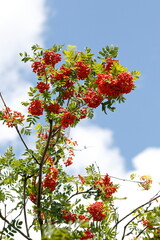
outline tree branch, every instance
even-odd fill
[[[70,196],[67,200],[68,201],[73,197],[80,194],[91,193],[89,192],[94,188],[92,186],[91,188],[85,191],[80,192],[79,193],[77,189],[77,192]],[[91,192],[92,193],[96,193],[98,191],[93,191],[95,192]]]
[[[50,123],[50,127],[49,134],[45,148],[42,156],[39,169],[39,173],[38,178],[39,178],[38,187],[37,205],[38,211],[37,209],[38,213],[38,220],[40,225],[41,235],[42,237],[43,235],[43,228],[42,230],[43,221],[41,217],[41,202],[42,186],[42,175],[43,165],[45,161],[45,156],[47,152],[49,145],[52,135],[52,129],[53,121],[51,120],[48,122]]]
[[[23,194],[23,203],[24,217],[26,230],[27,236],[30,237],[29,232],[27,220],[26,207],[26,190],[27,178],[25,174],[24,179]]]
[[[14,226],[2,215],[2,214],[0,210],[0,218],[8,224],[13,226],[12,227],[24,237],[29,240],[33,240],[31,238],[27,236],[20,230]]]
[[[14,125],[15,128],[23,144],[28,151],[30,150],[24,140],[20,132],[19,131],[18,126],[16,125]],[[0,91],[0,97],[6,109],[6,110],[10,116],[10,114],[9,111],[8,111],[6,103]],[[39,164],[39,163],[33,154],[32,152],[32,157],[33,157],[37,164]]]
[[[153,201],[160,197],[160,195],[159,195],[156,197],[151,199],[145,203],[141,205],[132,211],[117,222],[112,229],[116,228],[118,224],[128,217],[129,216],[131,215],[139,209],[143,207],[148,204],[149,204]]]
[[[5,228],[6,222],[4,220],[4,223],[1,234],[0,239],[1,240],[2,240],[3,231]],[[5,207],[4,214],[5,212],[5,219],[6,217],[6,203],[4,207]]]

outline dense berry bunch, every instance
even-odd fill
[[[73,89],[69,89],[69,88],[63,92],[63,96],[62,97],[64,100],[69,99],[72,95],[73,97],[74,91]]]
[[[45,72],[46,66],[43,62],[39,61],[35,61],[31,66],[33,68],[33,72],[35,72],[38,76],[42,76],[46,74],[46,70]]]
[[[31,113],[33,115],[39,116],[43,114],[43,109],[42,104],[40,100],[35,100],[31,101],[31,102],[28,108],[29,113]]]
[[[62,217],[68,222],[70,222],[74,223],[77,219],[77,215],[69,212],[63,211],[63,213],[64,213]]]
[[[101,181],[99,180],[96,181],[94,185],[96,186],[100,185],[100,188],[103,189],[104,193],[104,197],[106,198],[110,198],[112,195],[112,194],[116,192],[117,188],[117,187],[113,185],[113,184],[110,180],[110,178],[108,174],[106,174],[104,178],[103,177]]]
[[[84,232],[85,235],[84,236],[80,238],[80,240],[91,239],[95,238],[94,237],[94,236],[93,232],[88,229]]]
[[[50,190],[48,191],[52,191],[51,192],[55,190],[56,186],[56,180],[58,176],[58,170],[56,168],[52,167],[49,168],[49,173],[46,174],[43,182],[43,187],[44,187],[48,189]]]
[[[89,73],[91,72],[91,68],[90,68],[89,64],[85,64],[82,60],[79,60],[78,62],[73,65],[76,67],[75,71],[76,69],[77,78],[81,80],[83,80],[87,78],[88,78]]]
[[[50,84],[49,83],[39,82],[37,83],[37,87],[40,93],[44,93],[44,91],[49,89],[50,88]]]
[[[79,220],[88,222],[89,221],[88,217],[84,216],[85,215],[80,214],[78,217]]]
[[[112,183],[108,174],[107,173],[104,177],[103,179],[102,177],[102,185],[103,183],[106,187],[106,185],[111,185]]]
[[[104,203],[102,202],[96,202],[92,204],[87,208],[88,212],[92,215],[94,221],[102,221],[106,216],[107,215],[103,213],[104,211]]]
[[[101,73],[97,74],[96,81],[95,81],[98,86],[99,91],[101,94],[105,94],[106,96],[115,97],[122,96],[120,95],[125,94],[130,93],[134,86],[133,79],[132,75],[126,72],[119,73],[117,77],[113,77],[110,72],[108,73]]]
[[[71,72],[71,68],[67,68],[63,65],[62,65],[59,70],[60,71],[57,71],[51,74],[52,82],[53,84],[54,82],[54,80],[68,80],[69,78],[69,76]]]
[[[52,67],[55,67],[55,64],[59,62],[60,60],[61,62],[62,57],[61,59],[61,54],[56,53],[53,51],[46,51],[44,54],[44,58],[43,59],[46,65],[52,65]]]
[[[88,107],[94,108],[98,107],[101,103],[103,99],[103,97],[95,92],[94,90],[87,88],[86,90],[85,97],[83,98],[86,103],[87,103]]]
[[[58,103],[51,103],[53,104],[45,105],[45,106],[49,111],[55,114],[58,114],[62,108]]]
[[[61,124],[63,128],[66,128],[75,122],[76,118],[76,116],[75,115],[70,113],[71,112],[65,111],[64,112],[64,113],[61,119]]]
[[[126,94],[132,91],[132,90],[134,86],[133,78],[131,74],[126,72],[121,72],[123,73],[119,73],[117,77],[117,86],[120,90],[122,95],[123,94]]]
[[[114,186],[105,186],[104,189],[105,194],[104,197],[109,198],[113,195],[112,194],[116,192],[117,188]]]

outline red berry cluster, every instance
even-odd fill
[[[50,84],[49,83],[39,82],[37,83],[37,87],[40,93],[44,93],[44,91],[49,89],[50,88]]]
[[[97,180],[94,185],[97,186],[95,185],[99,185],[103,188],[105,195],[104,193],[104,197],[109,198],[111,197],[113,193],[115,193],[117,189],[110,180],[110,178],[108,174],[106,174],[104,178],[100,181],[101,180]]]
[[[51,103],[53,104],[45,105],[45,106],[49,111],[55,114],[58,114],[62,108],[58,103]]]
[[[142,220],[142,222],[143,226],[147,226],[145,227],[152,229],[150,228],[154,228],[153,227],[148,220]]]
[[[48,190],[52,192],[53,191],[55,190],[56,184],[56,180],[58,176],[58,170],[56,168],[52,167],[49,168],[49,173],[46,174],[43,182],[43,187],[47,188]]]
[[[61,119],[61,122],[62,128],[66,128],[70,125],[74,123],[76,119],[76,116],[67,111],[64,111],[64,113]]]
[[[63,216],[62,217],[68,222],[72,222],[73,223],[78,219],[82,221],[89,221],[89,219],[83,215],[81,214],[77,216],[78,215],[70,212],[66,212],[65,210],[60,211],[63,212]]]
[[[102,221],[106,216],[107,215],[103,213],[104,209],[104,203],[102,202],[96,202],[92,204],[87,208],[88,212],[92,215],[94,221]]]
[[[35,72],[38,76],[42,76],[46,75],[46,65],[52,65],[53,68],[57,62],[58,63],[62,59],[60,54],[56,53],[53,51],[48,51],[44,53],[44,57],[40,60],[42,61],[35,61],[31,66],[33,70],[33,72]]]
[[[35,100],[31,101],[31,102],[28,108],[29,113],[31,113],[33,115],[39,116],[43,114],[43,109],[42,104],[40,100]]]
[[[78,62],[73,65],[76,67],[75,72],[76,70],[77,77],[78,79],[83,80],[87,78],[88,78],[89,73],[91,72],[91,68],[90,68],[89,64],[85,64],[82,60],[78,60],[80,61],[76,61]]]
[[[94,108],[98,107],[101,103],[103,99],[102,96],[101,96],[91,89],[89,88],[86,89],[85,97],[82,99],[87,103],[88,107]]]
[[[70,88],[70,89],[65,90],[63,93],[62,97],[64,100],[69,99],[72,95],[73,97],[74,91],[74,90]]]
[[[44,76],[46,73],[45,68],[46,70],[46,66],[43,62],[39,61],[35,61],[31,66],[33,70],[33,72],[34,72],[39,76]]]
[[[44,58],[43,59],[46,65],[52,65],[53,68],[57,62],[58,63],[60,60],[61,62],[62,57],[61,59],[61,54],[56,53],[52,50],[53,51],[48,51],[44,53]]]
[[[80,240],[91,239],[95,238],[94,237],[94,236],[93,232],[88,229],[84,232],[85,235],[84,236],[80,238]]]
[[[54,72],[56,73],[51,74],[52,79],[52,83],[54,83],[54,80],[64,80],[64,81],[69,79],[69,76],[71,72],[71,68],[67,68],[62,65],[59,70],[60,71]]]
[[[77,219],[77,215],[69,212],[63,211],[64,215],[62,216],[67,222],[71,222],[74,223]]]
[[[16,125],[17,124],[21,124],[23,121],[25,116],[21,114],[22,113],[16,111],[12,111],[8,106],[6,109],[1,112],[1,116],[3,120],[5,120],[6,123],[8,127],[12,127]]]
[[[85,215],[80,214],[78,217],[79,220],[88,222],[89,221],[88,217],[84,216]]]
[[[106,97],[117,97],[123,95],[121,94],[125,94],[130,93],[134,86],[133,79],[132,75],[126,72],[119,73],[117,77],[116,78],[112,76],[110,72],[107,73],[101,73],[97,74],[96,81],[95,81],[98,86],[98,89],[100,93],[106,95]]]

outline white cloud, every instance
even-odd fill
[[[153,148],[148,148],[146,149],[135,157],[133,159],[133,165],[136,170],[141,174],[143,174],[145,171],[145,174],[149,174],[154,176],[154,178],[159,179],[160,182],[160,170],[159,172],[160,166],[160,148],[156,148],[152,147]]]
[[[28,69],[28,65],[21,62],[21,59],[18,52],[30,51],[31,46],[36,43],[37,43],[43,46],[45,25],[45,21],[47,16],[47,9],[45,5],[46,0],[22,0],[13,0],[15,1],[6,0],[0,2],[0,14],[1,18],[0,25],[1,38],[0,51],[1,55],[0,62],[0,90],[8,106],[12,108],[13,110],[24,111],[23,107],[20,104],[21,101],[27,100],[27,93],[29,85],[28,81],[31,76],[31,68]],[[0,134],[0,141],[4,143],[16,137],[16,134]],[[0,99],[0,109],[4,105]]]
[[[14,141],[16,139],[17,135],[16,130],[13,128],[8,128],[7,126],[0,124],[0,137],[1,135],[0,140],[1,147],[5,142]]]
[[[42,34],[44,29],[45,15],[46,11],[45,4],[45,0],[40,0],[42,1],[37,0],[31,1],[33,0],[15,0],[13,1],[8,0],[4,1],[1,1],[0,8],[1,22],[0,20],[1,43],[0,48],[1,56],[1,60],[0,64],[2,71],[4,66],[14,66],[17,60],[17,54],[21,51],[27,50],[30,46],[36,42],[42,44],[43,42]]]
[[[113,133],[111,130],[107,129],[103,129],[97,126],[93,126],[93,125],[88,124],[83,127],[82,126],[78,126],[74,129],[72,130],[71,135],[78,143],[77,151],[75,151],[76,155],[73,166],[73,168],[71,164],[70,170],[75,174],[79,173],[77,172],[79,171],[84,172],[85,167],[92,163],[94,164],[96,163],[99,167],[102,174],[104,174],[107,172],[111,175],[121,175],[124,171],[124,160],[122,156],[121,157],[120,152],[118,148],[113,146]]]

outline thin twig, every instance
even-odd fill
[[[142,184],[146,182],[143,181],[138,181],[127,179],[123,179],[118,177],[110,176],[109,174],[109,177],[119,180],[124,181],[135,183],[141,183]]]
[[[132,211],[121,219],[114,225],[113,229],[117,227],[117,225],[129,216],[131,215],[139,209],[143,207],[148,204],[149,204],[153,201],[160,197],[160,195],[159,195],[155,198],[153,198],[151,199],[145,203],[141,205]]]
[[[91,193],[96,193],[97,191],[90,192],[93,188],[92,186],[91,188],[85,191],[80,192],[79,193],[77,189],[77,192],[70,196],[67,200],[67,202],[73,197],[80,194]]]
[[[148,226],[147,226],[142,230],[140,231],[138,235],[137,235],[135,239],[139,239],[137,238],[146,230]]]
[[[141,214],[138,214],[132,218],[124,227],[124,229],[122,239],[123,240],[126,235],[125,234],[127,226],[135,219]]]

